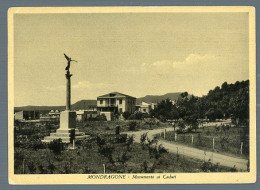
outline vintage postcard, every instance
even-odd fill
[[[256,179],[256,70],[255,7],[33,7],[15,7],[8,10],[8,135],[9,184],[169,184],[222,183],[254,183]]]

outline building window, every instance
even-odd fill
[[[143,112],[146,112],[146,109],[143,109]]]
[[[122,99],[120,99],[119,102],[119,104],[122,104]]]
[[[119,112],[122,113],[122,108],[119,108]]]
[[[103,104],[103,100],[100,100],[100,104]]]

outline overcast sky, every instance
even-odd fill
[[[65,105],[65,68],[67,63],[63,55],[65,53],[79,62],[77,63],[72,62],[71,68],[72,78],[72,103],[82,99],[96,99],[97,96],[116,91],[138,97],[149,95],[160,95],[171,92],[179,92],[186,91],[197,96],[206,95],[209,90],[219,86],[224,82],[232,83],[249,79],[248,26],[248,13],[144,13],[140,14],[132,13],[122,14],[14,14],[14,90],[15,106],[34,105]]]

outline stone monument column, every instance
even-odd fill
[[[72,74],[70,74],[70,71],[67,71],[67,73],[65,75],[67,83],[66,86],[66,110],[69,110],[70,112],[71,108],[71,82],[70,77],[71,79]]]
[[[71,77],[72,75],[68,69],[66,75],[65,73],[66,81],[66,110],[61,112],[60,119],[60,129],[64,130],[75,129],[76,127],[76,113],[75,111],[71,111]]]

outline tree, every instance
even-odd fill
[[[136,130],[137,122],[135,121],[131,121],[129,124],[129,131],[135,131]]]
[[[128,137],[126,141],[127,149],[129,151],[131,147],[131,146],[134,142],[134,138],[133,135],[132,135]]]
[[[167,100],[162,100],[155,109],[154,111],[157,118],[173,119],[173,116],[171,112],[173,111],[173,105],[171,101],[169,100],[171,99],[165,99]]]
[[[149,124],[149,128],[152,129],[152,126],[156,125],[156,123],[157,123],[155,118],[146,118],[145,122],[148,126]]]
[[[180,96],[183,98],[187,97],[188,96],[188,92],[183,92],[183,94],[182,92]]]
[[[139,111],[136,112],[128,117],[128,119],[133,120],[141,120],[143,117],[143,113]]]
[[[113,155],[113,152],[115,148],[112,144],[104,144],[106,145],[102,145],[99,149],[99,153],[104,156],[108,158],[108,160],[112,163],[114,163],[112,155]]]
[[[227,82],[225,82],[221,85],[221,89],[224,90],[224,91],[228,89],[228,85]]]
[[[141,165],[141,172],[139,173],[148,173],[148,165],[147,161],[144,161]]]
[[[100,121],[107,121],[107,119],[105,115],[106,114],[100,114],[102,115],[98,115],[95,119],[95,120]]]
[[[205,115],[209,120],[213,121],[217,118],[215,118],[215,113],[214,108],[210,108],[205,114]]]
[[[49,143],[49,147],[54,153],[59,154],[60,154],[63,149],[63,144],[61,139],[54,139],[53,141]]]
[[[178,126],[180,131],[183,132],[183,130],[184,130],[186,126],[185,127],[185,123],[183,119],[179,119],[177,123],[177,127]]]
[[[128,119],[131,114],[130,112],[126,111],[122,113],[124,114],[123,115],[124,119]]]
[[[195,133],[198,127],[198,115],[196,114],[194,114],[189,116],[184,117],[184,120],[187,125],[191,126],[191,129],[195,130]]]
[[[170,114],[170,118],[175,120],[179,119],[179,114],[178,110],[176,106],[173,106],[171,111]]]
[[[147,133],[145,133],[141,135],[140,140],[140,145],[141,143],[143,150],[144,148],[146,143],[147,137]]]
[[[232,110],[232,114],[234,119],[236,120],[236,124],[238,124],[242,122],[247,122],[247,121],[249,118],[249,92],[248,88],[242,88],[244,89],[240,89],[237,95],[231,98],[230,102],[230,106]]]
[[[204,162],[201,166],[201,170],[204,172],[215,172],[219,171],[219,164],[215,164],[213,163],[209,160],[210,161]]]

